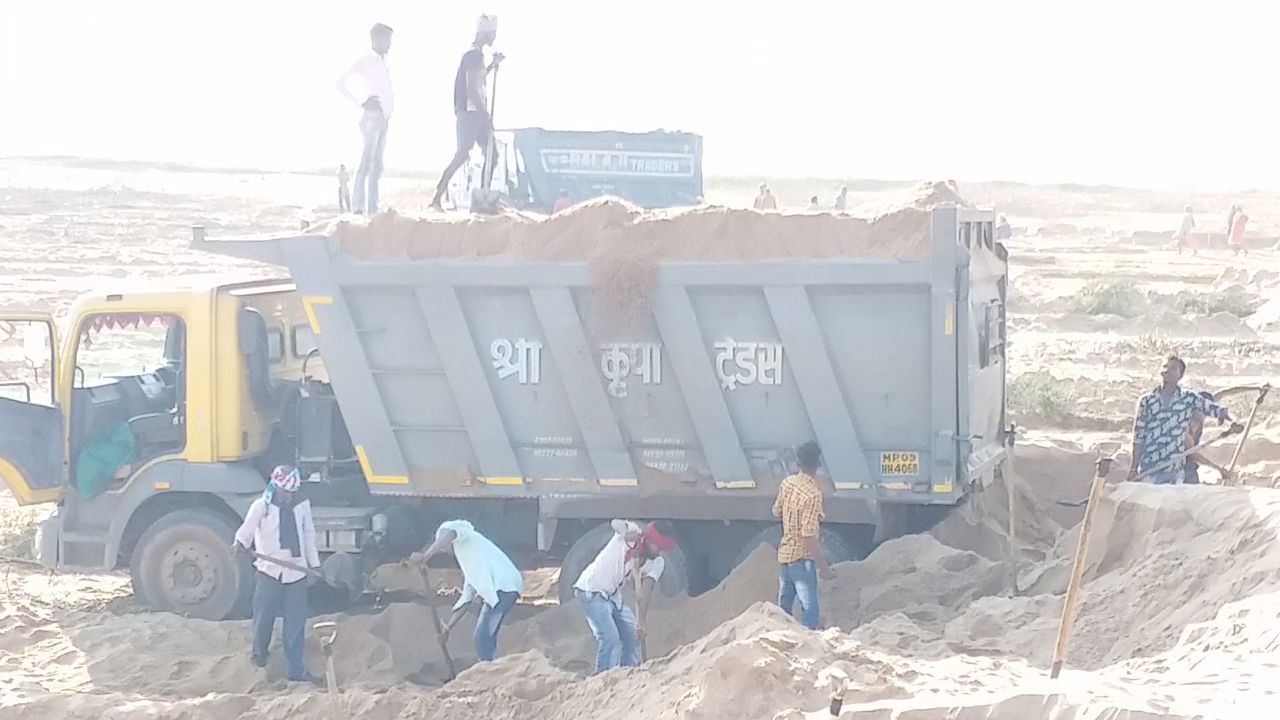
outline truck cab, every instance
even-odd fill
[[[252,573],[248,562],[232,559],[225,550],[250,503],[262,493],[271,465],[297,461],[294,421],[302,398],[324,396],[325,380],[303,304],[291,282],[268,280],[236,283],[209,282],[181,289],[114,292],[81,296],[60,326],[45,312],[0,312],[0,476],[20,504],[55,503],[55,511],[39,525],[38,559],[49,568],[98,571],[130,567],[136,596],[149,606],[218,620],[246,610]],[[361,482],[319,492],[340,507],[316,510],[322,551],[355,550],[373,510],[359,506]],[[333,467],[331,453],[324,466],[307,468],[315,480]]]

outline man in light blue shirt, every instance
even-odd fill
[[[504,620],[516,603],[523,589],[523,578],[521,572],[504,552],[495,544],[476,530],[470,522],[463,520],[453,520],[442,523],[437,531],[435,540],[422,556],[420,561],[424,564],[437,553],[452,551],[465,578],[462,593],[445,628],[446,633],[466,614],[471,604],[478,598],[481,604],[474,635],[476,654],[480,661],[492,661],[496,655],[498,633]]]

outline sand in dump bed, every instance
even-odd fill
[[[456,216],[418,219],[386,213],[367,219],[341,219],[313,226],[309,232],[333,236],[340,250],[358,259],[449,259],[490,258],[601,263],[653,263],[668,260],[752,260],[800,257],[815,258],[844,256],[910,260],[926,258],[930,252],[930,218],[928,210],[946,204],[966,205],[953,188],[944,183],[924,184],[870,220],[831,213],[761,213],[751,210],[711,207],[672,211],[645,211],[616,198],[595,199],[548,218],[511,212],[500,216],[460,218]]]

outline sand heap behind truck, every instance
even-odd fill
[[[562,552],[562,577],[573,579],[606,541],[609,517],[670,520],[682,545],[663,581],[669,592],[719,579],[758,544],[778,540],[771,507],[779,481],[795,469],[794,447],[814,438],[823,446],[828,491],[824,543],[833,562],[933,518],[1001,470],[1006,454],[1004,366],[1006,254],[993,240],[991,213],[968,208],[946,185],[928,186],[870,220],[828,214],[794,215],[714,208],[654,213],[606,199],[545,220],[519,215],[418,220],[386,214],[367,220],[339,220],[290,235],[211,240],[197,231],[196,248],[287,267],[289,278],[153,292],[92,293],[80,299],[67,321],[56,397],[67,398],[72,478],[93,438],[132,433],[131,456],[99,494],[60,479],[57,452],[31,456],[32,442],[0,443],[0,455],[25,472],[4,474],[20,499],[61,502],[60,511],[44,525],[40,555],[51,566],[102,569],[128,563],[144,602],[197,617],[225,617],[244,605],[251,569],[224,557],[229,536],[275,463],[294,462],[305,472],[327,562],[365,570],[422,546],[441,519],[463,516],[507,548]],[[162,368],[82,388],[74,370],[94,331],[148,327],[164,340]],[[186,572],[185,556],[201,559],[200,573]]]

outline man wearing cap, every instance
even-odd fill
[[[505,619],[518,600],[523,590],[523,578],[518,568],[498,546],[476,530],[470,522],[463,520],[453,520],[442,523],[437,530],[435,540],[417,559],[424,566],[435,555],[444,552],[452,552],[464,576],[464,586],[460,597],[453,607],[453,613],[444,630],[446,640],[450,630],[468,611],[474,600],[481,605],[475,627],[474,640],[477,657],[481,661],[493,661],[496,655],[498,634]]]
[[[361,160],[355,176],[355,186],[352,209],[357,213],[376,214],[378,205],[378,185],[383,169],[383,159],[390,117],[394,110],[394,98],[387,59],[393,32],[390,27],[380,23],[370,29],[372,51],[358,58],[337,80],[337,88],[342,97],[364,109],[359,124],[363,146]]]
[[[270,562],[269,557],[298,566],[319,569],[320,563],[310,502],[297,496],[302,483],[298,468],[280,465],[273,471],[263,495],[253,501],[240,528],[236,531],[232,547],[234,555],[248,554],[250,546],[260,557],[253,563],[256,569],[253,602],[253,636],[252,659],[255,665],[265,669],[275,618],[283,614],[283,642],[289,680],[299,682],[319,682],[304,665],[305,630],[308,618],[306,573]]]
[[[642,528],[635,522],[615,519],[610,522],[614,533],[610,540],[574,583],[574,595],[583,606],[589,627],[597,642],[596,673],[621,666],[630,667],[638,666],[642,660],[641,650],[649,601],[665,567],[663,555],[676,547],[675,541],[651,523]],[[640,578],[634,611],[624,602],[622,590],[628,581],[633,581],[637,573]]]
[[[453,93],[453,102],[456,119],[456,149],[455,154],[440,178],[431,207],[437,210],[443,209],[442,202],[452,176],[466,162],[472,148],[478,146],[487,151],[493,128],[488,102],[487,83],[488,73],[495,70],[504,57],[499,53],[494,55],[492,62],[486,65],[483,49],[492,45],[496,39],[497,27],[497,17],[489,15],[481,15],[477,22],[477,32],[472,46],[462,57],[455,78]]]

